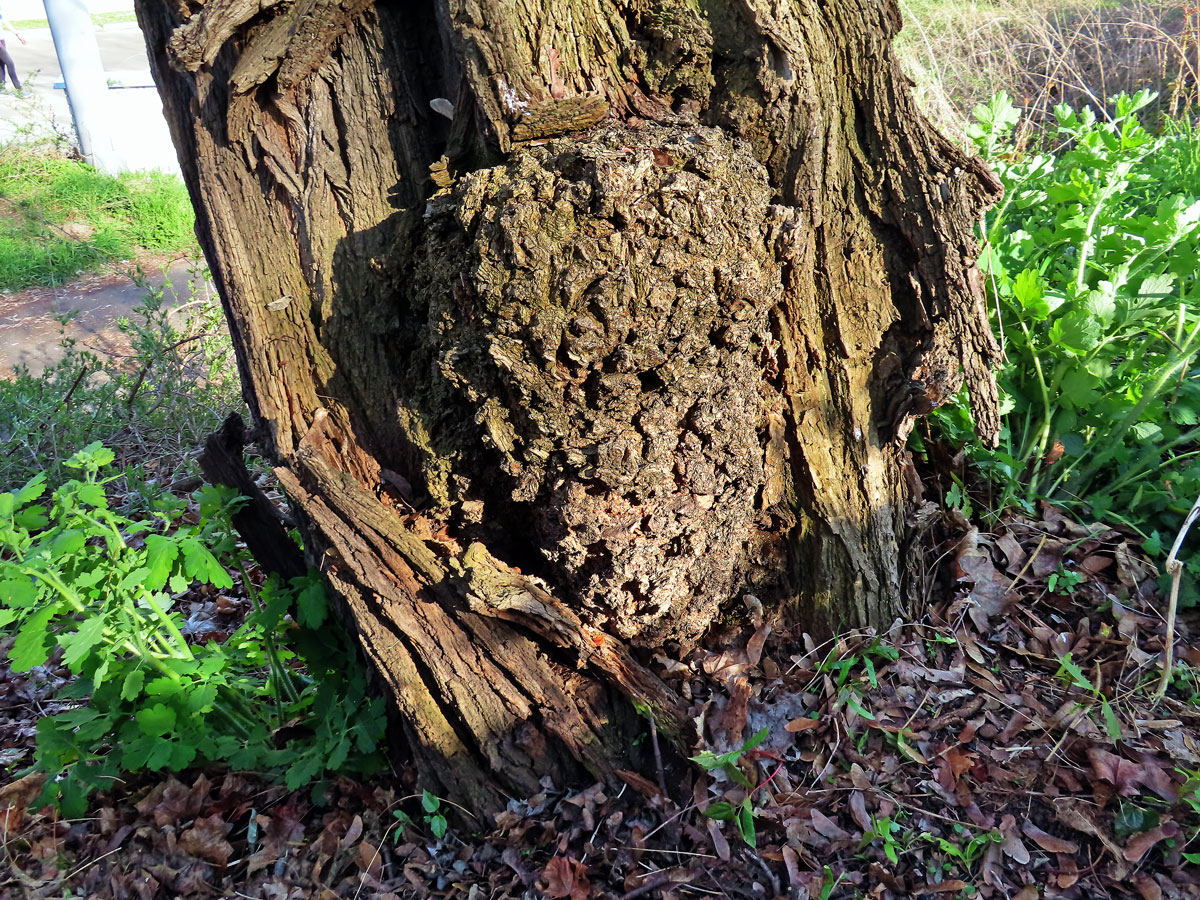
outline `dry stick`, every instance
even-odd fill
[[[1153,696],[1153,703],[1156,707],[1164,696],[1170,681],[1174,663],[1174,646],[1179,587],[1183,567],[1177,555],[1188,532],[1200,513],[1200,496],[1198,496],[1184,521],[1171,549],[1166,562],[1166,570],[1172,577],[1167,616],[1167,630],[1165,640],[1162,674],[1157,688]]]
[[[671,799],[666,787],[664,769],[659,743],[655,717],[652,712],[649,719],[652,747],[655,760],[658,786],[663,798],[664,802]]]

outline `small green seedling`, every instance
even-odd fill
[[[436,839],[440,840],[444,838],[448,829],[448,823],[446,818],[441,812],[441,799],[425,789],[421,795],[421,804],[425,814],[423,820],[426,826]],[[395,810],[392,816],[398,821],[393,834],[394,843],[399,844],[405,828],[416,824],[408,814],[401,810]]]

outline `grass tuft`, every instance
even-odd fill
[[[159,172],[125,173],[117,176],[107,175],[82,162],[43,149],[8,146],[0,156],[0,290],[18,290],[39,285],[57,285],[120,260],[135,258],[140,251],[175,253],[194,252],[193,214],[186,190],[177,176]]]

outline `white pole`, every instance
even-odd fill
[[[113,124],[108,107],[108,87],[90,13],[84,0],[43,0],[61,70],[81,152],[86,161],[102,169],[110,169],[116,163],[111,134]]]

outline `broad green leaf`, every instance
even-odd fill
[[[145,679],[145,671],[141,668],[135,668],[128,673],[123,681],[121,691],[121,698],[127,701],[134,701],[141,693]]]
[[[323,760],[315,753],[310,753],[299,758],[289,766],[285,774],[285,782],[288,790],[296,790],[314,780],[324,770]]]
[[[325,621],[329,610],[323,585],[319,581],[312,580],[296,595],[296,602],[299,625],[318,630]]]
[[[1024,310],[1034,319],[1040,321],[1045,319],[1051,312],[1050,308],[1044,299],[1044,293],[1038,273],[1031,269],[1024,269],[1017,276],[1013,283],[1013,294]]]
[[[440,799],[427,790],[424,790],[421,797],[422,807],[426,813],[434,813],[440,808]]]
[[[67,530],[55,536],[50,545],[50,551],[53,557],[60,560],[76,555],[86,545],[87,535],[81,530]]]
[[[14,672],[25,672],[44,663],[48,657],[53,636],[48,630],[49,624],[59,610],[59,604],[50,604],[36,610],[25,619],[18,635],[9,653],[9,660]]]
[[[15,504],[19,508],[42,496],[45,492],[47,486],[45,473],[38,473],[25,484],[17,493],[15,497]]]
[[[190,537],[180,541],[184,559],[184,569],[187,574],[203,583],[211,584],[219,588],[230,588],[234,584],[229,574],[207,547],[196,538]]]
[[[756,848],[755,814],[749,796],[743,802],[739,810],[738,823],[739,831],[745,843],[752,848]]]
[[[44,506],[34,505],[22,509],[15,514],[14,519],[17,526],[29,532],[36,532],[45,528],[49,523]]]
[[[147,575],[145,579],[145,585],[149,590],[156,591],[162,589],[171,573],[172,567],[179,554],[179,547],[175,540],[167,536],[152,534],[145,537]]]
[[[1176,279],[1174,274],[1167,273],[1152,276],[1147,278],[1143,281],[1139,290],[1140,297],[1145,298],[1164,299],[1171,296],[1173,292],[1173,287]]]
[[[159,739],[154,745],[147,757],[146,764],[146,768],[153,770],[160,770],[168,765],[172,757],[172,753],[176,745],[171,741],[164,739]]]
[[[146,736],[157,737],[167,734],[174,729],[176,720],[176,713],[174,709],[162,703],[157,703],[141,709],[134,715],[139,728]]]
[[[97,614],[84,620],[76,631],[60,634],[58,640],[64,651],[63,659],[66,665],[74,672],[78,672],[80,662],[88,656],[93,649],[102,641],[105,624],[103,618]]]
[[[89,506],[99,509],[107,508],[107,498],[102,484],[90,482],[78,484],[77,495],[80,501]]]
[[[703,812],[704,817],[716,820],[731,820],[736,816],[736,811],[732,804],[726,801],[718,801],[710,804]]]
[[[145,687],[145,693],[150,696],[158,696],[166,698],[174,696],[180,693],[183,689],[183,684],[178,680],[164,676],[153,678]]]
[[[0,602],[6,606],[22,608],[32,606],[37,600],[37,589],[33,581],[26,578],[0,580]]]

